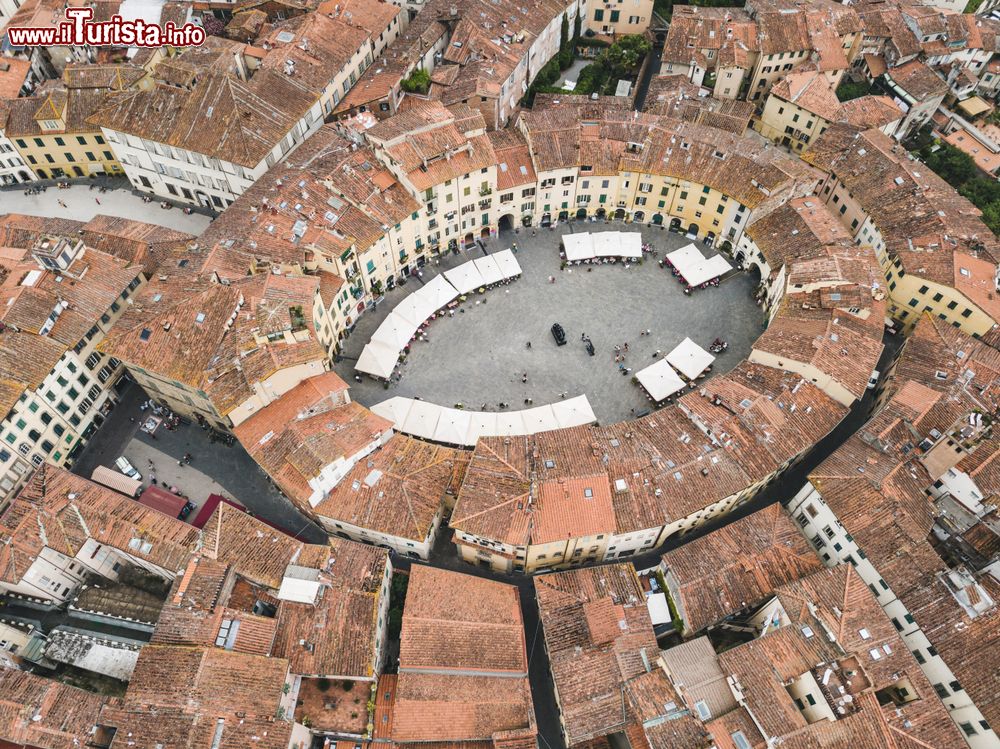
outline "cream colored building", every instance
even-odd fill
[[[653,0],[628,0],[625,4],[606,0],[591,0],[589,6],[584,6],[585,18],[584,29],[589,29],[598,34],[615,36],[641,34],[648,29],[652,20],[653,8]]]
[[[114,388],[123,372],[121,362],[96,350],[143,283],[142,269],[87,247],[77,238],[43,236],[21,260],[8,266],[3,291],[8,301],[3,310],[4,331],[0,334],[0,365],[9,384],[4,399],[5,416],[0,424],[0,508],[4,507],[32,470],[46,462],[68,467],[117,400]],[[80,282],[86,275],[86,289]]]

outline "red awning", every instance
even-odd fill
[[[185,499],[174,494],[157,486],[150,486],[144,490],[139,499],[139,503],[156,510],[173,518],[178,518],[181,511],[184,507],[186,503]]]

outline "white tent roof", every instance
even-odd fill
[[[420,400],[414,400],[412,403],[401,431],[414,436],[426,439],[434,439],[438,422],[443,408],[439,405]]]
[[[587,233],[582,234],[567,234],[562,237],[562,242],[566,255],[567,261],[576,261],[588,259],[595,257],[592,234]]]
[[[731,265],[720,255],[716,255],[706,260],[694,244],[689,244],[669,254],[667,258],[680,273],[690,286],[695,286],[725,274],[731,269]]]
[[[488,255],[484,257],[475,259],[474,261],[476,268],[480,273],[486,285],[497,283],[503,280],[504,276],[496,261],[493,257]]]
[[[512,278],[521,275],[522,270],[511,249],[508,248],[492,255],[500,268],[505,278]]]
[[[389,314],[372,336],[371,341],[385,344],[386,346],[400,351],[408,344],[418,327],[394,312]]]
[[[434,441],[460,445],[466,445],[471,419],[471,413],[453,408],[442,407],[433,438]]]
[[[563,428],[582,425],[597,422],[596,417],[585,394],[570,399],[554,402],[551,407],[559,428]]]
[[[355,366],[356,370],[377,376],[383,379],[387,379],[391,376],[399,357],[399,350],[382,342],[372,341],[366,345]]]
[[[428,311],[426,301],[421,298],[417,293],[411,293],[402,299],[393,310],[392,314],[400,318],[413,325],[415,329],[421,325],[434,310]]]
[[[371,407],[371,411],[377,415],[392,421],[396,429],[401,431],[408,413],[414,401],[412,399],[396,396],[376,404]]]
[[[552,406],[546,405],[519,411],[526,430],[530,434],[558,429],[559,424],[553,412]]]
[[[490,412],[477,412],[469,412],[470,420],[469,427],[466,437],[465,444],[474,446],[480,437],[493,436],[497,434],[497,414]]]
[[[597,257],[617,257],[621,255],[621,233],[616,231],[594,233],[592,236],[593,240],[594,252]]]
[[[512,412],[501,412],[497,414],[496,436],[515,436],[529,434],[520,413],[516,411]]]
[[[444,272],[444,274],[447,279],[455,288],[459,294],[467,294],[486,284],[474,261],[469,261],[453,269]]]
[[[687,379],[693,380],[705,370],[716,358],[689,338],[686,338],[664,358]]]
[[[642,241],[641,234],[637,232],[619,232],[620,240],[620,255],[623,257],[640,259],[642,256]]]
[[[458,293],[452,285],[442,275],[438,275],[428,282],[417,292],[428,301],[428,305],[433,307],[434,311],[440,310],[457,297]]]
[[[655,626],[662,624],[667,624],[671,622],[671,617],[668,603],[665,594],[661,592],[647,594],[646,599],[646,603],[651,622]]]
[[[664,358],[653,364],[639,371],[635,375],[641,385],[655,401],[660,401],[685,388],[685,384]]]

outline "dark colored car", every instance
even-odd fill
[[[179,514],[179,519],[186,519],[195,508],[194,503],[188,501],[182,509]]]
[[[552,325],[551,330],[553,336],[558,346],[565,345],[567,341],[565,332],[563,328],[560,324],[556,323]]]

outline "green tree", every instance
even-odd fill
[[[403,90],[409,93],[415,93],[426,94],[429,89],[430,83],[430,76],[428,72],[422,69],[415,69],[408,78],[404,79],[401,83]]]
[[[626,35],[619,39],[601,55],[601,61],[609,67],[613,75],[619,78],[636,70],[652,47],[650,41],[641,35]]]
[[[572,64],[573,56],[573,49],[569,39],[569,23],[566,14],[564,13],[561,20],[560,39],[560,44],[558,54],[560,70],[565,70]]]
[[[581,35],[582,25],[582,13],[578,12],[575,17],[574,22],[573,40],[574,45]]]

